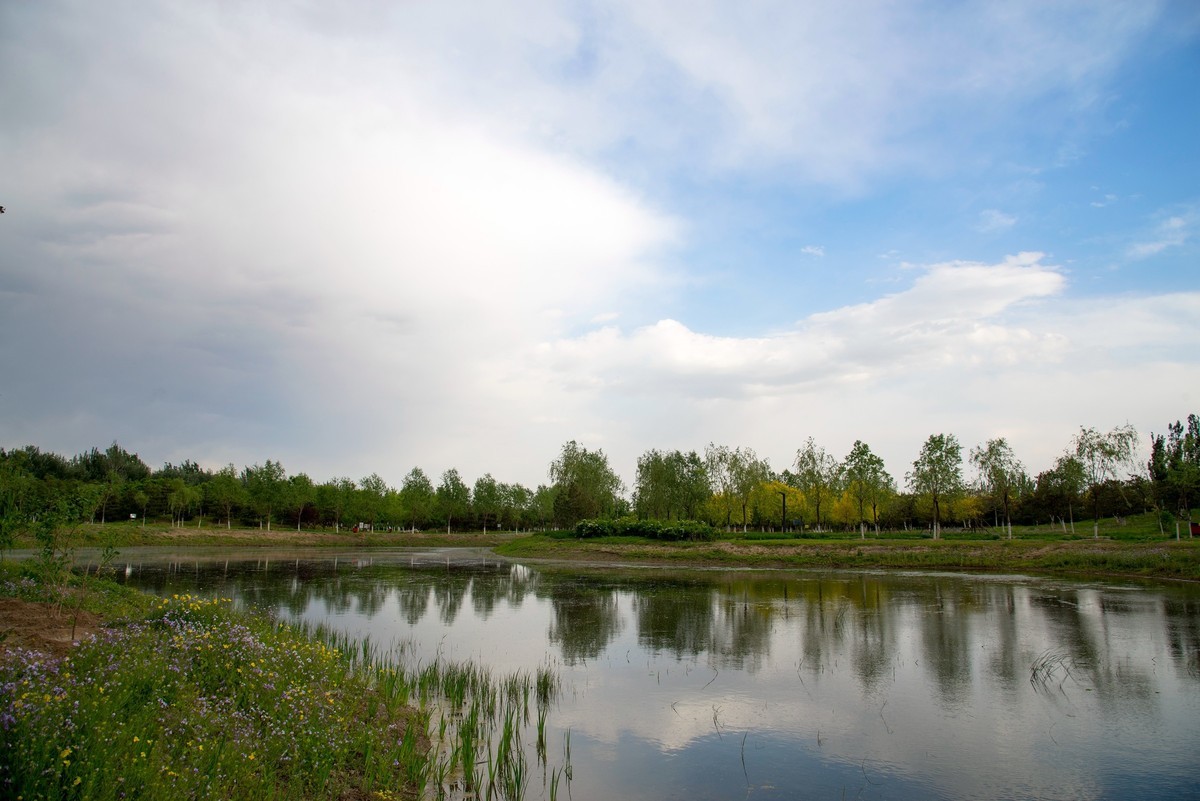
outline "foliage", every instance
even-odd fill
[[[619,495],[623,489],[621,480],[609,465],[607,457],[602,450],[590,451],[573,440],[564,444],[559,456],[551,463],[548,473],[555,486],[554,513],[555,519],[560,525],[573,526],[578,520],[612,514],[616,509]]]
[[[580,538],[615,537],[639,537],[667,541],[711,541],[716,539],[717,533],[713,527],[705,523],[697,521],[677,521],[673,523],[642,519],[630,516],[614,519],[587,519],[579,521],[575,527],[575,536]]]
[[[1026,478],[1024,467],[1016,458],[1005,438],[991,439],[982,446],[973,448],[970,454],[971,461],[978,472],[981,489],[997,498],[1002,506],[1009,538],[1012,538],[1011,506],[1014,492],[1023,484]]]
[[[471,500],[470,490],[462,479],[457,469],[451,468],[443,472],[440,483],[435,492],[438,512],[445,519],[448,534],[454,520],[461,520],[469,513]]]
[[[734,508],[740,506],[742,514],[742,527],[745,532],[748,522],[748,509],[751,496],[760,485],[770,479],[770,470],[767,462],[758,458],[753,449],[740,447],[731,449],[727,446],[711,444],[706,448],[704,466],[709,479],[710,491],[719,510],[717,516],[726,528],[732,528],[732,513]]]
[[[1074,455],[1082,466],[1085,480],[1093,502],[1094,520],[1094,537],[1098,537],[1100,513],[1100,486],[1108,480],[1117,478],[1119,469],[1132,467],[1134,451],[1138,441],[1138,434],[1131,425],[1118,426],[1104,435],[1094,428],[1082,427],[1073,440]]]
[[[286,475],[282,464],[268,459],[262,466],[255,465],[244,470],[243,478],[252,504],[266,520],[266,529],[270,531],[273,511],[282,504]]]
[[[926,441],[906,478],[910,488],[919,495],[927,497],[932,502],[932,520],[933,538],[938,539],[940,535],[941,507],[943,501],[961,491],[963,483],[961,469],[961,447],[955,435],[933,434]]]
[[[886,470],[883,460],[871,451],[870,447],[860,440],[856,440],[845,460],[842,467],[846,487],[857,508],[857,521],[860,527],[860,537],[865,537],[865,527],[866,521],[865,508],[868,504],[871,509],[871,521],[877,534],[879,529],[879,508],[886,494],[894,490],[894,481]]]
[[[815,515],[815,527],[820,531],[822,519],[821,512],[822,506],[831,502],[838,491],[842,470],[837,460],[822,447],[817,446],[810,436],[802,448],[798,450],[794,461],[796,486],[802,491],[812,507]]]
[[[685,454],[678,450],[666,452],[651,450],[639,457],[634,494],[634,506],[639,515],[665,520],[694,518],[709,494],[708,479],[703,462],[694,450]]]

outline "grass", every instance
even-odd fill
[[[1100,539],[1091,537],[1092,522],[1077,522],[1074,537],[1057,526],[1015,527],[1013,540],[1000,538],[995,530],[944,531],[942,539],[935,541],[922,531],[887,532],[862,538],[856,533],[824,533],[803,538],[759,532],[751,539],[737,533],[713,543],[666,543],[634,538],[567,539],[538,536],[524,537],[496,546],[497,553],[514,558],[536,558],[576,561],[620,561],[683,565],[842,569],[863,568],[1044,572],[1060,574],[1115,575],[1200,580],[1200,539],[1190,539],[1185,532],[1180,542],[1161,534],[1152,514],[1101,522]]]
[[[136,595],[110,582],[73,576],[71,587],[50,587],[9,564],[0,566],[0,595],[51,603],[64,593],[88,595],[87,605],[112,621],[108,628],[61,658],[12,646],[0,658],[0,797],[25,799],[220,798],[251,799],[401,799],[431,797],[521,798],[530,779],[521,732],[529,726],[531,697],[541,722],[554,700],[558,681],[550,670],[497,678],[479,666],[439,663],[411,668],[392,663],[369,644],[319,631],[306,631],[233,610],[227,601],[182,595],[159,599]]]
[[[121,520],[106,523],[78,524],[71,528],[71,542],[74,547],[104,547],[125,548],[139,546],[209,546],[288,545],[343,548],[419,546],[426,547],[451,546],[491,546],[510,540],[519,535],[509,531],[469,532],[455,532],[448,534],[443,530],[353,532],[345,527],[339,532],[329,529],[304,529],[299,531],[291,527],[274,527],[269,532],[265,529],[237,527],[229,529],[222,523],[197,525],[191,522],[181,526]],[[17,531],[14,537],[13,548],[35,548],[40,546],[31,531]]]

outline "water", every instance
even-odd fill
[[[562,679],[563,693],[550,721],[551,764],[563,764],[570,746],[571,799],[1026,799],[1200,798],[1200,770],[1194,753],[1200,743],[1200,587],[1181,585],[882,572],[716,571],[525,566],[476,550],[170,552],[130,548],[117,566],[125,582],[161,594],[188,592],[221,596],[292,619],[346,631],[411,660],[475,660],[501,673],[552,665]],[[550,797],[540,775],[530,782],[527,798]]]

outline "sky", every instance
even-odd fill
[[[220,2],[0,0],[0,321],[0,448],[32,444],[67,456],[116,441],[154,467],[189,459],[211,468],[276,460],[317,480],[378,474],[395,487],[414,466],[437,479],[445,469],[536,487],[567,440],[600,450],[628,483],[646,450],[745,447],[783,471],[808,437],[840,458],[862,439],[901,482],[929,434],[954,433],[965,449],[1004,436],[1032,474],[1049,468],[1081,427],[1135,426],[1146,438],[1200,408],[1200,6],[1190,0],[953,2],[454,2]]]

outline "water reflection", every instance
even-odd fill
[[[222,554],[186,558],[151,551],[130,554],[124,580],[157,593],[194,592],[223,595],[292,619],[323,623],[385,643],[407,640],[423,660],[446,656],[480,659],[500,670],[529,669],[550,662],[560,669],[569,691],[556,715],[557,732],[572,731],[576,798],[858,797],[863,798],[1178,798],[1193,795],[1191,745],[1200,733],[1200,594],[1191,586],[1134,586],[997,577],[867,573],[818,574],[538,568],[507,564],[479,552],[268,553],[237,561]]]

